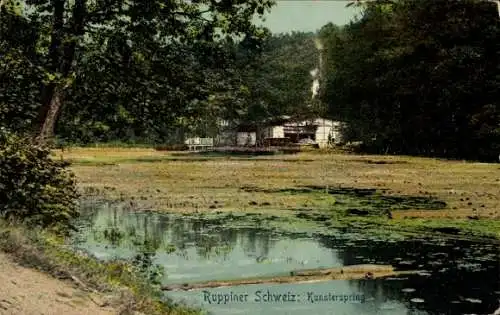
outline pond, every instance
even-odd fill
[[[165,273],[160,280],[162,284],[184,283],[288,274],[294,270],[362,264],[390,264],[400,270],[420,270],[417,274],[374,280],[341,280],[311,283],[251,285],[188,291],[165,292],[166,296],[220,314],[337,314],[490,314],[497,308],[500,295],[498,244],[458,240],[414,239],[385,239],[353,231],[322,235],[310,233],[287,233],[250,224],[229,224],[224,220],[194,219],[188,216],[131,212],[122,207],[105,203],[88,204],[79,223],[79,231],[73,238],[74,246],[101,259],[133,259],[140,254],[149,257],[149,264],[163,266]]]

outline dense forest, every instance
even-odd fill
[[[358,20],[344,27],[325,25],[318,34],[324,42],[326,62],[322,95],[322,99],[328,106],[331,116],[350,123],[349,136],[365,142],[365,150],[383,153],[434,156],[473,159],[496,160],[500,151],[500,19],[496,3],[469,0],[465,1],[400,0],[388,4],[367,6]]]
[[[54,132],[56,141],[77,144],[108,142],[173,144],[190,135],[211,136],[216,134],[219,119],[254,123],[280,115],[305,116],[320,112],[330,118],[346,122],[348,140],[363,142],[363,151],[489,160],[496,159],[500,150],[500,22],[495,3],[474,0],[458,1],[405,0],[362,3],[361,15],[345,26],[326,25],[316,33],[270,34],[269,30],[251,24],[252,17],[271,8],[274,1],[263,0],[241,1],[163,1],[77,0],[73,2],[34,0],[18,3],[3,0],[0,19],[0,125],[12,131],[36,135],[41,139],[51,138]],[[313,104],[311,99],[312,69],[318,67],[319,52],[323,61],[320,71],[320,99]],[[320,53],[315,46],[315,39],[319,39],[323,47]]]

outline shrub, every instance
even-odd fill
[[[49,147],[32,144],[29,140],[0,128],[0,215],[9,221],[20,221],[31,226],[39,226],[43,228],[48,228],[60,233],[68,232],[73,227],[71,223],[73,218],[79,215],[77,202],[78,196],[74,175],[66,169],[69,163],[52,159]]]
[[[171,145],[159,145],[155,147],[155,150],[160,151],[186,151],[188,150],[188,146],[184,144],[173,144]]]

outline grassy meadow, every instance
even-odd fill
[[[290,216],[314,219],[320,216],[332,226],[347,226],[415,232],[440,232],[472,236],[500,238],[500,165],[399,156],[358,155],[334,153],[306,152],[290,155],[254,156],[230,156],[219,154],[192,154],[185,152],[169,152],[143,148],[72,148],[61,151],[54,151],[54,156],[71,162],[80,187],[86,194],[104,193],[107,198],[127,201],[135,209],[190,213],[207,213],[224,212],[257,213],[279,216]]]

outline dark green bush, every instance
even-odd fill
[[[160,151],[184,151],[188,150],[188,146],[185,144],[172,144],[170,145],[159,145],[155,147],[155,150]]]
[[[61,233],[67,232],[73,227],[71,223],[73,219],[79,215],[77,200],[78,196],[74,175],[67,169],[68,163],[50,158],[50,147],[32,144],[29,140],[0,128],[0,216],[10,221],[20,221],[29,225],[52,229]]]

